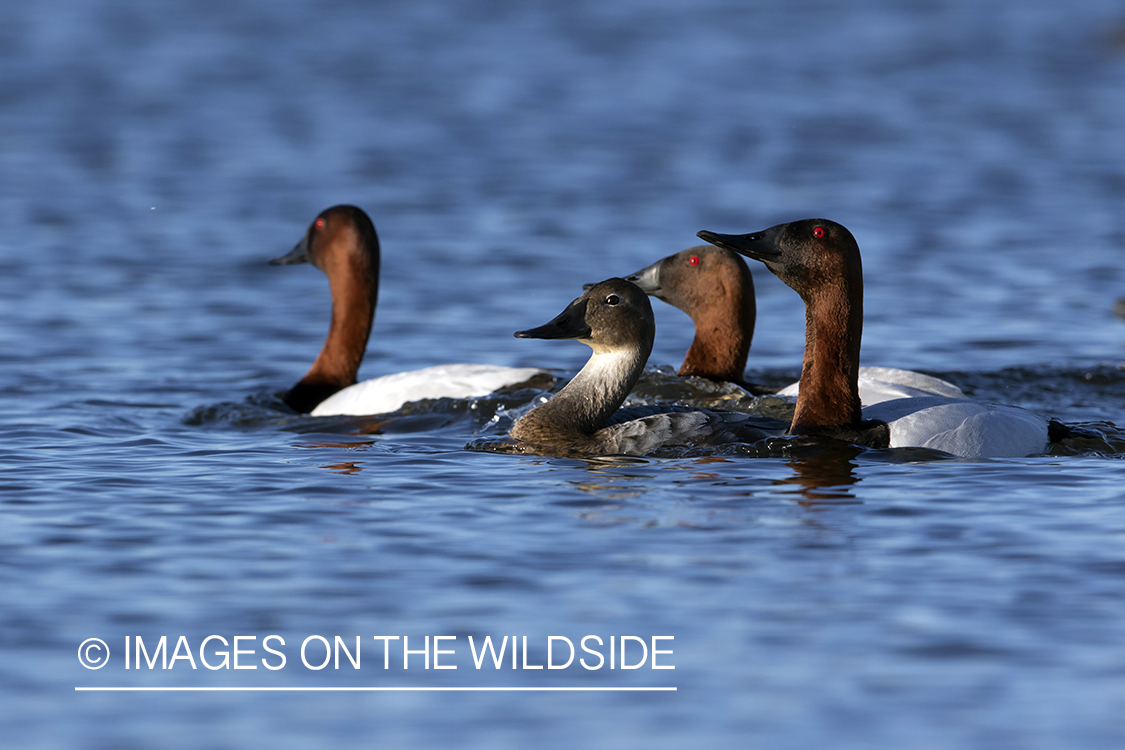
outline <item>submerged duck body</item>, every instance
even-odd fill
[[[358,383],[356,376],[362,361],[373,322],[378,293],[380,248],[374,225],[365,212],[354,206],[338,205],[319,213],[304,236],[288,255],[269,261],[275,266],[309,262],[328,276],[332,297],[332,314],[328,335],[322,349],[309,371],[282,399],[295,411],[313,416],[352,415],[360,416],[395,411],[406,403],[423,399],[481,397],[500,389],[514,387],[540,376],[550,376],[544,370],[486,365],[444,365],[385,376]]]
[[[695,324],[695,337],[677,374],[736,383],[756,396],[768,393],[770,389],[747,383],[743,378],[756,320],[756,300],[751,272],[740,255],[724,247],[707,245],[689,248],[664,258],[625,278],[634,283],[647,293],[685,312]],[[934,396],[965,398],[958,386],[938,378],[909,370],[881,367],[860,367],[858,384],[861,403],[865,406],[903,397]],[[797,397],[800,385],[799,381],[777,391],[777,395]]]
[[[515,333],[519,338],[576,339],[592,348],[593,354],[580,372],[553,398],[522,416],[510,430],[510,437],[536,453],[599,455],[643,455],[665,446],[692,446],[755,441],[781,432],[783,424],[741,413],[674,407],[646,407],[618,410],[640,375],[651,352],[655,328],[651,307],[644,292],[630,282],[615,277],[592,286],[552,321],[540,327]]]
[[[859,363],[863,300],[862,267],[858,245],[846,227],[824,219],[811,219],[779,225],[751,234],[730,236],[700,231],[699,236],[709,242],[764,262],[769,270],[800,294],[806,305],[806,341],[800,391],[789,434],[823,434],[874,447],[926,447],[965,457],[1026,456],[1044,452],[1049,441],[1048,422],[1036,414],[1016,407],[987,404],[966,399],[935,396],[895,399],[861,408],[859,394]]]

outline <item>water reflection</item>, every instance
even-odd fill
[[[711,456],[697,458],[692,462],[694,465],[721,464],[729,464],[733,463],[731,459],[719,456]],[[698,470],[691,474],[692,479],[712,481],[718,480],[722,477],[721,473]]]
[[[373,442],[366,440],[360,441],[348,441],[324,440],[322,441],[312,441],[294,444],[294,447],[305,449],[333,449],[352,450],[369,445]]]
[[[838,503],[860,503],[851,488],[861,480],[854,474],[857,465],[853,459],[864,451],[856,446],[841,445],[838,449],[791,460],[786,463],[795,471],[795,476],[777,480],[776,484],[781,485],[793,484],[801,488],[800,493],[806,500],[801,504]]]
[[[320,466],[322,468],[331,471],[335,473],[347,475],[356,474],[363,470],[363,468],[360,464],[353,462],[346,462],[342,463],[332,464]]]
[[[860,481],[856,471],[858,465],[855,459],[867,449],[839,441],[814,438],[782,438],[768,440],[756,445],[739,445],[736,455],[676,456],[680,461],[626,456],[606,456],[569,458],[543,457],[532,462],[538,464],[565,464],[566,468],[585,467],[584,477],[568,481],[568,485],[581,492],[597,496],[599,501],[581,501],[582,505],[620,502],[643,495],[650,482],[673,468],[686,473],[689,480],[709,483],[721,482],[732,479],[731,470],[746,466],[745,457],[752,454],[754,458],[786,458],[785,465],[793,470],[794,476],[773,480],[773,485],[795,485],[807,503],[858,502],[851,488]],[[725,450],[733,450],[735,446],[725,446]],[[637,482],[645,484],[633,488]]]
[[[795,476],[777,480],[774,484],[783,485],[792,484],[800,487],[800,493],[811,503],[834,503],[854,501],[856,497],[850,488],[861,480],[855,474],[857,456],[867,452],[865,448],[834,439],[810,436],[770,438],[748,446],[740,446],[737,453],[755,458],[786,458],[786,465],[794,470]]]

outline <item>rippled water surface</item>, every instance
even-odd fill
[[[419,405],[393,420],[316,420],[287,414],[274,397],[304,373],[321,343],[330,306],[326,281],[311,266],[269,268],[325,206],[353,202],[372,214],[384,245],[382,288],[364,376],[459,360],[577,370],[588,351],[577,343],[515,340],[511,331],[547,322],[588,282],[628,273],[693,243],[698,229],[738,233],[812,215],[848,224],[863,247],[866,289],[865,364],[918,368],[948,378],[976,397],[1022,405],[1069,423],[1125,424],[1125,323],[1113,310],[1125,291],[1125,6],[1110,0],[1055,2],[639,2],[56,2],[12,5],[0,30],[0,467],[0,723],[8,747],[573,747],[1110,748],[1125,742],[1125,457],[1113,440],[1020,460],[959,461],[923,454],[791,446],[783,456],[563,460],[465,451],[468,441],[503,434],[519,399]],[[467,639],[528,636],[528,665],[544,664],[548,636],[669,636],[671,670],[474,668]],[[804,324],[800,299],[757,264],[758,320],[748,378],[781,385],[798,374]],[[125,667],[125,638],[198,647],[207,636],[250,636],[252,670]],[[75,692],[93,687],[676,687],[676,692]],[[453,636],[449,671],[384,661],[378,636]],[[303,667],[299,644],[310,635],[362,641],[362,666]],[[658,302],[655,365],[677,365],[692,336],[687,316]],[[105,669],[86,670],[74,656],[86,638],[103,638],[112,653]],[[285,639],[286,667],[264,669],[262,643],[272,633]]]

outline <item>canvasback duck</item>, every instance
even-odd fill
[[[745,382],[743,376],[754,330],[756,314],[754,286],[751,273],[742,257],[727,248],[706,245],[686,249],[662,259],[625,278],[634,283],[647,293],[685,312],[695,324],[694,338],[678,374],[736,383],[754,395],[769,394],[772,390]],[[956,385],[935,377],[907,370],[881,367],[860,367],[858,384],[861,403],[866,406],[897,398],[934,395],[961,398],[965,395]],[[800,390],[799,381],[775,392],[779,395],[797,397]]]
[[[784,422],[738,413],[670,406],[657,406],[618,410],[642,372],[654,343],[655,325],[647,295],[635,285],[618,277],[591,286],[559,315],[544,326],[515,333],[518,338],[575,339],[591,347],[593,353],[584,368],[555,396],[517,420],[509,436],[533,453],[599,455],[644,455],[664,446],[709,445],[737,442],[751,442],[784,432]]]
[[[745,261],[735,252],[712,246],[697,246],[671,255],[625,278],[650,295],[687,313],[695,325],[695,335],[677,374],[735,383],[757,395],[769,390],[746,383],[743,378],[755,325],[756,307],[753,279]]]
[[[481,365],[443,365],[384,376],[358,383],[356,379],[372,326],[378,293],[380,249],[375,227],[363,209],[340,204],[319,213],[301,240],[288,255],[269,261],[273,266],[309,262],[328,276],[332,300],[331,321],[326,341],[308,373],[284,396],[285,403],[298,412],[315,416],[368,415],[395,411],[408,402],[424,399],[481,397],[499,389],[520,386],[540,376],[552,377],[541,369]]]
[[[861,409],[858,391],[859,359],[863,317],[863,287],[860,251],[854,238],[844,226],[824,219],[810,219],[775,226],[754,234],[722,235],[704,231],[698,235],[708,242],[764,262],[768,269],[801,295],[806,305],[806,340],[799,395],[789,434],[826,435],[873,447],[925,447],[964,457],[1005,457],[1026,456],[1045,452],[1049,439],[1049,425],[1046,419],[1023,409],[939,396],[895,399]]]

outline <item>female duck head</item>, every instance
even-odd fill
[[[558,394],[518,419],[510,433],[511,437],[521,442],[543,446],[554,446],[589,453],[601,452],[600,444],[591,436],[605,426],[631,390],[643,370],[653,345],[655,326],[652,310],[646,294],[633,284],[617,277],[594,285],[550,322],[537,328],[516,332],[517,338],[576,339],[592,347],[593,353],[586,365]]]
[[[332,299],[331,325],[324,346],[308,372],[284,397],[285,402],[297,412],[306,413],[330,395],[354,383],[365,352],[377,301],[380,257],[379,241],[372,222],[365,212],[354,206],[338,205],[321,212],[311,224],[300,242],[286,255],[270,261],[273,266],[309,262],[328,276]]]
[[[592,348],[596,354],[634,350],[642,352],[645,361],[651,352],[655,330],[654,316],[647,295],[634,284],[619,278],[612,278],[592,286],[550,322],[537,328],[516,332],[515,336],[521,338],[556,339],[576,339]]]

